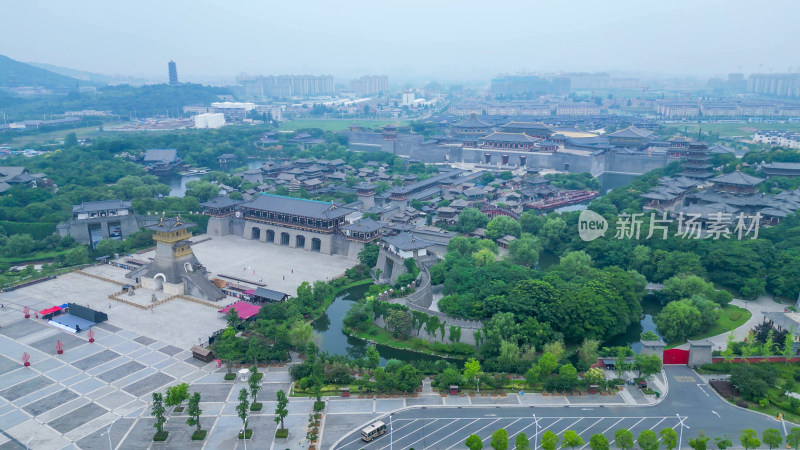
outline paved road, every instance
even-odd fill
[[[484,440],[484,447],[488,447],[491,433],[500,428],[507,428],[512,443],[518,433],[525,432],[532,442],[535,432],[534,413],[539,420],[540,433],[549,430],[559,434],[568,429],[578,431],[586,443],[592,434],[603,433],[612,441],[614,431],[626,427],[636,436],[645,429],[659,430],[668,426],[680,432],[677,414],[686,419],[684,423],[690,428],[683,432],[683,448],[688,448],[688,438],[696,436],[701,430],[713,438],[726,433],[736,440],[742,428],[753,428],[760,434],[766,428],[778,428],[783,434],[783,428],[779,422],[771,418],[735,407],[721,399],[690,368],[683,366],[669,366],[665,368],[670,385],[669,393],[663,401],[654,406],[556,407],[522,407],[518,406],[453,408],[435,407],[408,409],[394,413],[391,419],[393,432],[369,443],[360,441],[360,428],[349,433],[336,445],[335,449],[452,449],[463,448],[463,441],[471,434],[476,434]],[[388,416],[380,420],[390,422]]]

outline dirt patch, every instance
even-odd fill
[[[721,395],[725,398],[728,399],[735,397],[737,393],[736,389],[730,381],[718,380],[710,381],[710,385]]]

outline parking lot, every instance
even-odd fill
[[[657,417],[594,417],[589,414],[581,416],[554,417],[550,416],[533,418],[533,414],[514,417],[493,417],[498,414],[488,413],[488,417],[464,418],[455,413],[450,417],[393,419],[391,425],[392,435],[387,434],[369,443],[362,441],[358,436],[348,436],[348,440],[341,443],[337,448],[342,449],[387,449],[394,446],[399,448],[450,449],[464,448],[464,441],[470,434],[476,434],[483,440],[484,448],[488,447],[491,440],[491,434],[502,427],[508,432],[509,442],[513,443],[519,433],[525,433],[533,446],[537,421],[539,426],[539,437],[548,430],[560,436],[567,430],[574,430],[588,443],[590,436],[599,432],[607,436],[613,448],[613,433],[623,427],[632,432],[635,438],[644,430],[652,430],[656,432],[664,428],[676,428],[678,424],[677,416]]]

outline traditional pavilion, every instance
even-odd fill
[[[241,216],[244,220],[244,238],[328,254],[332,254],[332,235],[339,233],[340,227],[346,223],[345,216],[353,212],[352,209],[337,206],[331,202],[324,202],[273,195],[262,194],[238,206]]]
[[[157,224],[146,227],[155,232],[153,238],[156,243],[156,253],[152,262],[134,270],[126,275],[127,278],[133,279],[147,289],[175,295],[182,295],[186,294],[203,299],[213,301],[218,301],[225,298],[225,294],[209,280],[206,268],[198,261],[191,248],[190,231],[196,224],[184,221],[178,216],[174,218],[162,218]]]
[[[472,137],[476,138],[488,134],[491,130],[491,125],[477,118],[475,114],[471,114],[469,118],[461,122],[452,125],[452,134],[459,137]]]
[[[758,190],[758,185],[764,181],[764,179],[753,176],[743,173],[737,169],[736,171],[726,174],[721,175],[709,180],[714,183],[714,189],[719,192],[740,195],[755,194]]]
[[[702,143],[692,143],[688,145],[688,149],[685,155],[685,161],[682,165],[683,169],[682,175],[690,178],[701,179],[706,179],[713,176],[712,165],[708,162],[711,158],[708,154],[708,147]]]
[[[644,146],[653,139],[653,133],[650,131],[631,126],[630,127],[610,133],[607,135],[609,143],[615,146],[638,147]]]
[[[532,137],[544,140],[550,138],[553,134],[553,130],[546,125],[540,122],[520,122],[512,121],[499,127],[499,131],[510,133],[523,133],[531,137]]]
[[[478,139],[479,148],[494,149],[501,149],[525,151],[530,151],[534,149],[535,144],[541,140],[524,133],[498,132],[494,132]]]

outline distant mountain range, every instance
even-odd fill
[[[42,86],[49,89],[66,88],[74,88],[80,86],[97,86],[104,83],[93,82],[82,80],[61,74],[25,63],[0,55],[0,86],[9,87],[34,86]]]
[[[145,84],[150,84],[158,81],[148,79],[122,75],[108,75],[75,69],[67,68],[50,64],[42,63],[30,62],[29,65],[44,69],[54,73],[80,80],[96,83],[115,85],[118,84],[129,84],[133,86],[139,86]]]

